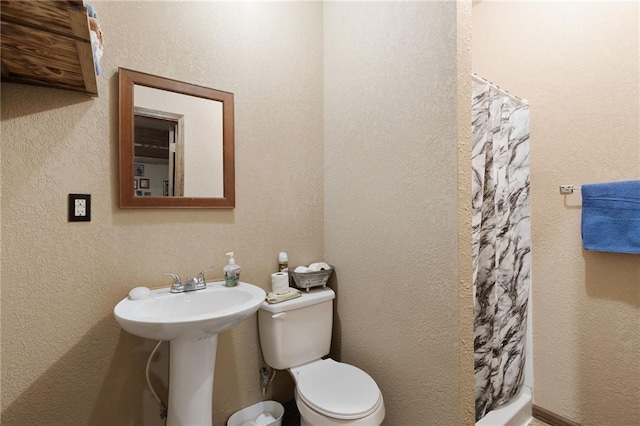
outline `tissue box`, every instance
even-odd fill
[[[293,282],[294,286],[301,289],[305,289],[308,293],[310,288],[321,286],[325,288],[328,281],[334,269],[330,264],[330,269],[323,270],[314,272],[310,272],[298,273],[294,272],[294,268],[289,270],[289,275],[293,278]]]

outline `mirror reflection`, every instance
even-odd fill
[[[120,173],[121,207],[209,207],[234,208],[233,133],[233,94],[125,69],[120,69]]]
[[[168,112],[135,107],[134,112],[134,196],[182,196],[184,192],[183,176],[184,172],[183,151],[184,143],[182,132],[178,130],[184,117],[176,114],[172,118]]]
[[[152,196],[218,197],[223,196],[222,127],[222,102],[185,95],[143,86],[135,84],[134,92],[134,162],[144,166],[145,176],[149,181],[148,191],[137,190],[136,196],[140,196],[140,192],[147,192]],[[141,178],[136,174],[135,179]]]

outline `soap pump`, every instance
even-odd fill
[[[230,257],[228,263],[223,269],[224,275],[224,286],[229,287],[234,287],[238,285],[239,281],[240,270],[240,266],[235,263],[234,252],[229,252],[225,254]]]

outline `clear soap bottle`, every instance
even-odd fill
[[[229,252],[225,254],[230,257],[228,263],[223,269],[224,275],[224,286],[229,287],[233,287],[237,286],[239,282],[240,270],[241,267],[235,263],[234,252]]]

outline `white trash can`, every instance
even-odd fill
[[[234,413],[227,421],[227,426],[281,426],[284,413],[284,409],[283,405],[275,401],[262,401]]]

